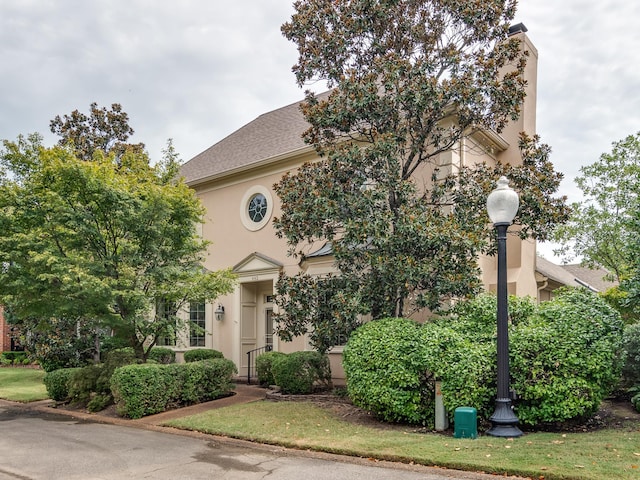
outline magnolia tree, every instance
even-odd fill
[[[341,279],[339,283],[302,275],[281,277],[279,284],[279,334],[284,338],[311,332],[313,346],[324,351],[338,340],[321,332],[329,325],[342,331],[354,327],[356,315],[369,314],[374,318],[405,315],[425,307],[436,309],[446,299],[471,295],[479,290],[478,254],[490,250],[484,201],[498,175],[507,174],[515,188],[525,193],[516,223],[522,225],[521,235],[545,239],[553,225],[566,219],[567,211],[563,198],[554,197],[561,178],[548,160],[549,149],[536,138],[521,136],[522,166],[479,166],[458,175],[436,183],[430,175],[440,154],[454,147],[464,135],[479,129],[501,131],[509,121],[518,117],[525,94],[524,68],[528,57],[519,40],[507,34],[515,13],[516,1],[401,0],[378,2],[366,0],[310,0],[294,2],[295,14],[281,31],[298,46],[299,60],[293,68],[299,86],[322,80],[333,90],[319,97],[308,91],[301,111],[310,125],[303,138],[314,146],[321,159],[288,174],[274,187],[282,202],[282,215],[274,221],[278,235],[286,239],[292,256],[304,256],[306,246],[329,241]]]

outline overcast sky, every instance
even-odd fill
[[[297,58],[295,46],[282,37],[279,27],[294,13],[291,0],[58,0],[0,0],[0,139],[15,139],[18,134],[42,133],[50,146],[56,139],[49,131],[49,120],[77,109],[86,113],[92,101],[103,107],[119,102],[130,117],[130,123],[136,132],[131,141],[145,143],[153,160],[158,160],[169,137],[184,162],[261,114],[302,99],[303,93],[296,85],[291,69]],[[640,2],[628,0],[521,0],[515,23],[523,22],[539,53],[537,128],[544,142],[552,145],[554,165],[567,176],[561,190],[573,200],[580,200],[573,181],[581,166],[594,162],[617,141],[640,130]]]

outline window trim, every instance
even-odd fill
[[[269,189],[260,185],[254,185],[246,191],[240,204],[240,216],[243,226],[250,231],[258,231],[265,227],[269,222],[273,213],[273,198]],[[263,195],[267,204],[267,209],[263,219],[259,222],[255,222],[249,215],[249,206],[252,199],[259,194]]]

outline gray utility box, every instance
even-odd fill
[[[477,410],[472,407],[457,407],[454,412],[454,438],[464,438],[477,439]]]

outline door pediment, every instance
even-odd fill
[[[279,273],[283,266],[281,262],[277,261],[257,252],[254,252],[241,261],[233,267],[233,272],[240,276],[245,276],[260,273],[264,274],[267,273]]]

